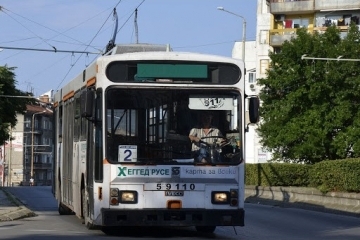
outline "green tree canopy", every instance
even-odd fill
[[[310,34],[306,29],[298,29],[297,37],[285,42],[280,53],[269,53],[271,61],[267,77],[259,80],[262,89],[260,93],[261,104],[260,108],[262,119],[258,129],[263,146],[274,153],[274,160],[289,162],[296,162],[313,163],[326,160],[360,157],[360,62],[355,60],[360,58],[360,34],[357,26],[351,25],[346,37],[342,40],[339,30],[334,26],[327,28],[326,32]],[[305,53],[307,57],[337,59],[340,55],[343,61],[301,59]]]
[[[16,113],[24,113],[26,110],[26,104],[32,102],[33,100],[26,98],[20,98],[17,96],[29,96],[30,94],[17,89],[16,89],[15,85],[16,83],[14,71],[15,67],[0,66],[0,128],[0,145],[10,138],[10,134],[9,136],[10,127],[14,127],[17,122]]]

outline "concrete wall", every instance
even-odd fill
[[[353,216],[360,217],[360,193],[350,193],[332,192],[325,194],[314,188],[292,187],[273,187],[251,186],[246,186],[245,191],[245,202],[254,203],[275,205],[285,207],[295,207],[319,211],[344,214]]]
[[[314,5],[315,10],[334,10],[347,9],[351,9],[360,8],[360,1],[358,0],[315,0],[315,7]]]

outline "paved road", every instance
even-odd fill
[[[29,208],[35,212],[38,216],[11,221],[0,222],[0,239],[6,239],[19,240],[26,239],[45,240],[49,239],[56,240],[64,239],[68,240],[77,239],[145,239],[174,239],[178,240],[189,239],[252,239],[256,240],[269,239],[280,240],[284,239],[289,240],[298,239],[310,240],[325,239],[330,240],[334,239],[339,240],[345,240],[360,239],[360,223],[359,218],[354,217],[289,208],[284,208],[254,204],[246,204],[246,208],[245,227],[218,227],[214,235],[206,235],[196,232],[194,228],[123,228],[113,236],[106,236],[101,230],[87,230],[78,218],[74,215],[68,216],[60,216],[57,211],[56,202],[53,197],[49,187],[14,187],[7,190],[26,203]],[[0,204],[0,209],[4,208]]]
[[[141,232],[137,227],[132,228],[126,227],[112,233],[114,236],[108,236],[100,230],[88,230],[75,215],[68,216],[59,214],[57,210],[57,203],[52,194],[50,187],[9,187],[0,192],[1,196],[7,196],[4,192],[10,193],[18,199],[18,204],[23,203],[23,206],[14,206],[13,197],[10,197],[7,201],[8,206],[4,206],[4,209],[13,210],[19,208],[24,208],[37,215],[34,217],[18,218],[14,221],[0,222],[0,239],[47,239],[67,239],[106,239],[112,238],[131,239],[136,239],[140,238],[145,239],[166,239],[170,238],[183,239],[195,238],[200,239],[207,239],[210,235],[197,232],[194,228],[190,227],[176,228],[153,228],[141,228]],[[211,234],[211,239],[236,239],[237,235],[233,228],[219,228],[216,235]],[[241,228],[236,227],[238,232]],[[0,215],[2,214],[0,205]]]

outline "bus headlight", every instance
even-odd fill
[[[224,192],[216,191],[217,192],[212,192],[212,196],[211,200],[213,204],[229,204],[230,199],[229,196],[229,192],[225,191]]]
[[[137,203],[138,199],[138,193],[135,191],[131,191],[125,190],[127,191],[119,191],[119,202],[122,203],[133,203],[133,204]]]

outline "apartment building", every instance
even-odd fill
[[[1,181],[3,186],[29,185],[30,179],[32,175],[36,186],[37,185],[51,185],[53,174],[53,117],[52,107],[48,97],[46,96],[40,98],[36,105],[27,105],[26,114],[17,114],[17,125],[10,130],[11,138],[2,146],[3,170],[2,179]]]
[[[255,43],[246,42],[245,47],[245,60],[247,71],[247,87],[251,89],[253,93],[258,94],[260,89],[255,80],[266,77],[266,70],[268,69],[270,60],[268,55],[269,51],[274,52],[280,52],[282,44],[293,37],[296,37],[296,28],[306,27],[310,33],[317,32],[322,33],[326,31],[327,27],[335,24],[341,32],[342,37],[346,36],[350,23],[353,22],[360,27],[360,0],[261,0],[257,0],[257,10],[256,39]],[[250,126],[247,133],[247,138],[246,147],[249,153],[246,158],[247,163],[261,163],[266,162],[271,159],[271,153],[266,151],[259,142],[261,140],[256,132],[256,126]],[[232,57],[241,58],[241,42],[234,44]],[[248,57],[252,56],[251,61],[247,61]]]

